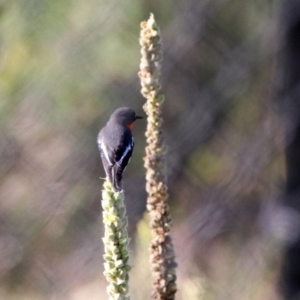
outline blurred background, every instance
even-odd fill
[[[112,111],[121,106],[131,107],[140,115],[144,115],[138,72],[140,56],[139,38],[139,24],[153,12],[162,32],[164,55],[162,82],[165,95],[163,131],[168,145],[168,166],[170,201],[174,225],[172,232],[178,263],[178,299],[233,300],[280,300],[280,283],[290,276],[291,266],[300,261],[293,247],[299,240],[299,208],[288,194],[299,186],[299,137],[297,133],[300,108],[295,104],[299,96],[300,58],[300,8],[296,0],[238,0],[188,0],[140,1],[0,0],[0,299],[25,300],[64,299],[68,300],[107,299],[103,271],[103,231],[100,201],[104,174],[96,142],[98,131],[107,121]],[[150,291],[148,256],[149,234],[145,212],[146,199],[143,163],[146,121],[139,121],[133,129],[136,143],[134,155],[124,175],[131,244],[131,265],[130,294],[133,299],[149,299]],[[285,144],[291,145],[286,169]],[[286,183],[292,177],[294,181],[287,190]],[[293,97],[288,93],[293,84]]]

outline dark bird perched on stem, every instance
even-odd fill
[[[105,126],[100,132],[97,140],[103,165],[107,178],[112,184],[115,191],[122,191],[122,174],[130,159],[134,148],[134,139],[131,132],[131,129],[135,121],[144,117],[137,116],[134,110],[126,107],[122,107],[115,110],[111,115],[109,120]]]

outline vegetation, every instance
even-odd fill
[[[171,218],[168,200],[166,165],[165,161],[166,151],[162,131],[162,104],[164,101],[164,97],[161,93],[160,74],[162,64],[161,33],[152,13],[148,21],[141,22],[141,28],[140,41],[142,58],[141,59],[139,76],[141,80],[141,92],[147,100],[144,109],[147,115],[147,122],[146,139],[147,141],[145,161],[146,175],[146,190],[148,194],[147,204],[150,220],[150,225],[152,233],[152,239],[150,247],[150,266],[152,274],[153,286],[152,299],[170,300],[175,299],[175,294],[177,290],[176,283],[176,266],[174,248],[170,234],[171,224]]]
[[[274,99],[282,82],[277,69],[277,58],[283,44],[278,33],[279,22],[289,22],[279,18],[281,8],[278,1],[195,1],[102,1],[16,0],[0,2],[0,87],[0,299],[17,300],[41,300],[55,298],[76,300],[89,299],[107,299],[103,265],[103,225],[99,176],[104,177],[95,137],[113,110],[121,106],[132,107],[140,116],[143,102],[137,76],[140,53],[138,24],[153,12],[163,38],[164,64],[160,80],[165,98],[161,111],[164,121],[161,129],[168,147],[166,160],[170,209],[173,219],[172,236],[178,264],[176,299],[233,299],[252,300],[279,299],[277,285],[279,275],[281,252],[286,236],[286,211],[281,210],[276,200],[283,194],[285,177],[284,139],[285,117],[282,109]],[[135,151],[124,177],[131,256],[130,295],[132,299],[146,299],[150,294],[151,277],[148,260],[148,247],[152,237],[146,224],[151,221],[145,215],[146,199],[143,163],[146,122],[134,126]]]

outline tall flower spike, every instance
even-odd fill
[[[112,184],[107,180],[104,184],[102,194],[103,219],[104,227],[104,236],[103,240],[105,253],[104,256],[105,263],[104,264],[104,274],[109,284],[107,288],[107,292],[109,296],[109,300],[129,300],[128,291],[128,283],[129,277],[128,273],[131,268],[128,263],[129,257],[129,253],[128,248],[129,240],[127,232],[127,222],[126,211],[124,201],[124,192],[114,192]]]
[[[167,202],[168,196],[165,163],[166,146],[165,146],[161,129],[162,123],[161,111],[164,97],[160,92],[161,88],[160,79],[160,71],[162,63],[162,48],[160,32],[152,13],[149,20],[141,23],[140,43],[141,47],[141,58],[139,75],[141,82],[141,93],[147,100],[144,106],[144,109],[147,115],[147,125],[146,136],[147,142],[146,151],[146,155],[144,159],[144,165],[146,169],[146,190],[148,194],[147,204],[147,208],[150,218],[150,224],[152,235],[152,239],[150,249],[150,259],[152,274],[152,286],[153,290],[152,299],[163,300],[173,300],[177,289],[176,284],[176,268],[175,255],[171,237],[170,235],[171,221],[169,206]]]

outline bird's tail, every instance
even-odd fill
[[[119,192],[122,191],[122,172],[119,167],[117,163],[113,166],[109,164],[103,155],[101,155],[102,160],[104,168],[108,181],[110,181],[112,184],[115,191],[115,192]]]
[[[103,164],[104,169],[106,174],[107,180],[112,183],[113,186],[115,191],[119,191],[119,187],[115,179],[115,167],[109,164],[103,154],[101,152],[101,157]]]
[[[121,173],[118,164],[116,164],[112,167],[111,172],[111,181],[113,185],[115,191],[118,192],[122,191],[123,187],[122,186],[122,171]]]

